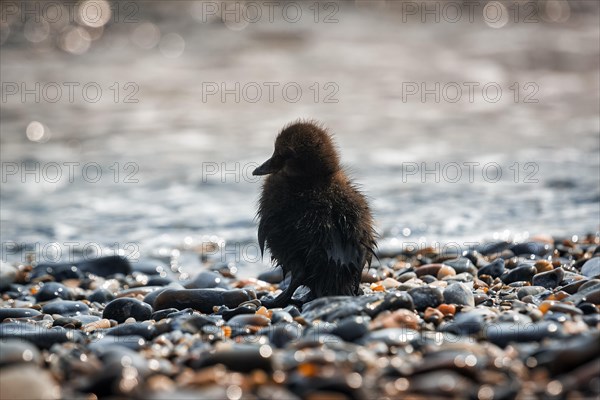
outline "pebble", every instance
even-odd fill
[[[487,326],[483,333],[483,338],[501,347],[505,347],[511,343],[537,342],[549,337],[560,337],[562,333],[561,325],[553,321],[543,321],[536,324],[523,324],[508,322],[502,322]]]
[[[266,326],[270,324],[270,319],[264,316],[257,314],[244,314],[242,315],[238,315],[234,317],[227,321],[227,325],[232,326],[241,326],[241,327],[249,325],[252,326]]]
[[[232,371],[243,372],[250,372],[254,370],[272,371],[271,357],[273,353],[273,349],[268,345],[257,346],[242,344],[236,344],[228,348],[212,352],[208,352],[197,358],[190,361],[189,366],[195,369],[205,368],[217,364],[222,364]]]
[[[421,277],[425,275],[437,276],[438,273],[443,266],[443,264],[439,263],[441,264],[429,264],[423,265],[415,269],[415,272],[418,277]]]
[[[444,261],[444,264],[449,266],[453,268],[457,274],[466,273],[470,275],[477,275],[478,270],[470,259],[465,257],[460,257],[460,258],[448,260]]]
[[[524,297],[529,296],[534,296],[542,293],[546,291],[546,288],[541,286],[527,286],[520,288],[517,292],[517,296],[519,300],[522,300]]]
[[[451,267],[446,265],[442,265],[437,274],[437,279],[439,280],[448,278],[456,276],[456,271]]]
[[[56,318],[53,323],[53,326],[60,326],[69,329],[77,329],[81,328],[83,324],[81,321],[71,317],[59,317],[61,318]]]
[[[385,310],[392,311],[399,309],[403,309],[414,310],[414,303],[412,298],[407,292],[396,291],[391,293],[386,294],[382,301],[376,303],[367,307],[366,312],[372,316],[376,315]]]
[[[50,372],[33,365],[27,364],[5,367],[0,374],[0,399],[23,400],[35,399],[42,400],[51,400],[61,398],[61,389]]]
[[[360,338],[369,332],[369,319],[364,317],[358,316],[353,316],[351,317],[347,317],[339,321],[336,326],[331,333],[339,337],[348,342],[352,342]]]
[[[596,305],[600,304],[600,282],[589,285],[587,284],[582,285],[576,293],[564,299],[565,302],[570,302],[577,305],[581,302],[588,302]]]
[[[91,293],[87,298],[89,302],[97,302],[101,304],[105,304],[113,300],[114,299],[114,295],[109,290],[100,288]]]
[[[532,265],[521,265],[509,271],[501,276],[502,281],[507,284],[522,281],[526,282],[530,282],[533,277],[537,272],[536,268]]]
[[[411,296],[413,301],[415,309],[419,311],[424,311],[428,307],[432,307],[434,308],[440,305],[444,301],[443,292],[438,288],[425,286],[412,289],[407,293]]]
[[[532,285],[537,286],[541,286],[545,288],[552,289],[558,286],[563,279],[564,275],[564,271],[561,267],[556,269],[544,272],[538,273],[532,277]]]
[[[46,263],[37,265],[34,270],[36,275],[46,273],[55,277],[58,282],[67,279],[80,279],[82,275],[87,273],[102,277],[106,277],[117,274],[121,274],[126,275],[132,272],[131,266],[129,262],[125,257],[117,256],[109,256],[88,260],[84,260],[72,263]]]
[[[164,291],[157,296],[154,302],[154,310],[160,310],[166,308],[175,308],[181,310],[187,308],[192,308],[204,313],[212,313],[215,306],[225,305],[230,308],[236,307],[243,302],[257,298],[253,291],[245,289],[222,290],[220,289],[187,289],[185,290],[168,290]]]
[[[78,315],[89,314],[89,307],[84,303],[80,301],[56,300],[45,304],[42,308],[43,313],[48,314],[56,314],[69,317]]]
[[[124,322],[129,318],[133,318],[137,321],[144,321],[150,319],[153,311],[151,306],[139,300],[132,298],[117,298],[106,305],[102,315],[105,319],[112,319],[120,323]]]
[[[500,277],[505,271],[505,262],[502,258],[498,258],[489,264],[479,269],[478,276],[484,275],[488,275],[494,278]]]
[[[383,280],[381,284],[385,289],[389,289],[396,288],[401,285],[399,284],[401,283],[396,280],[388,277]]]
[[[25,308],[0,308],[0,322],[2,322],[8,318],[29,318],[42,315],[41,313],[35,309]]]
[[[148,341],[156,337],[159,333],[154,325],[150,324],[137,322],[122,324],[114,327],[107,330],[105,334],[112,336],[139,336],[143,338]],[[102,320],[98,322],[106,321],[107,320]]]
[[[13,266],[3,261],[0,261],[0,290],[5,290],[9,289],[11,284],[12,284],[16,281],[18,270]]]
[[[203,271],[196,275],[193,280],[183,286],[187,289],[215,288],[222,288],[226,289],[230,286],[225,282],[225,278],[221,274],[211,271]]]
[[[535,262],[534,266],[535,266],[538,273],[550,271],[554,268],[551,262],[550,262],[546,260],[539,260]]]
[[[0,347],[0,367],[23,363],[31,363],[37,365],[41,365],[42,357],[37,347],[26,341],[15,339],[5,339]]]
[[[585,276],[589,277],[590,278],[599,277],[600,275],[600,257],[595,257],[585,262],[581,269],[581,273]]]
[[[60,283],[54,282],[48,282],[41,285],[39,291],[35,295],[37,302],[42,302],[58,298],[66,300],[71,300],[73,297],[69,289],[64,285]]]
[[[79,331],[68,330],[61,327],[56,327],[49,329],[39,326],[23,323],[5,322],[0,325],[0,339],[21,339],[26,340],[34,344],[39,348],[48,349],[54,345],[54,344],[81,340],[81,335]]]
[[[97,330],[106,329],[110,328],[111,324],[110,320],[106,319],[102,319],[97,321],[91,322],[88,323],[83,326],[83,331],[86,332],[93,332]]]
[[[516,256],[533,254],[541,257],[545,255],[550,252],[550,245],[546,243],[530,242],[525,243],[521,243],[517,244],[511,246],[510,249]]]
[[[449,304],[464,305],[474,307],[475,303],[473,294],[470,288],[466,285],[462,283],[457,282],[450,285],[444,290],[443,295],[444,302]]]

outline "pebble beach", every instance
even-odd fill
[[[263,308],[259,299],[287,285],[280,270],[273,269],[243,280],[236,276],[236,265],[206,262],[194,277],[181,281],[177,259],[168,264],[150,259],[132,263],[117,255],[65,264],[2,264],[0,312],[0,389],[2,399],[34,398],[245,399],[416,399],[439,398],[516,399],[549,398],[588,399],[600,396],[600,237],[589,234],[576,240],[546,237],[526,243],[491,242],[463,252],[439,252],[432,248],[406,250],[398,254],[381,254],[378,264],[364,271],[361,286],[363,294],[356,297],[327,297],[274,309]]]

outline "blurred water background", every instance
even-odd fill
[[[28,250],[38,259],[49,258],[48,245],[69,249],[119,248],[133,256],[164,255],[177,249],[197,249],[208,240],[231,246],[224,257],[239,258],[245,250],[258,266],[266,265],[257,258],[255,210],[261,182],[250,174],[253,168],[270,156],[275,135],[287,123],[300,117],[320,120],[335,134],[345,165],[371,199],[384,249],[405,244],[527,239],[540,234],[577,236],[598,231],[600,216],[599,70],[600,42],[598,5],[595,1],[461,2],[394,2],[321,3],[277,2],[269,7],[260,2],[85,1],[81,2],[3,2],[0,27],[2,96],[0,126],[2,172],[1,211],[2,260],[15,260]]]

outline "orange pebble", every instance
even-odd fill
[[[264,316],[268,318],[270,318],[270,313],[268,309],[266,307],[262,306],[256,311],[256,314]]]
[[[225,337],[230,338],[232,333],[232,328],[230,326],[226,326],[226,325],[222,327],[223,332]]]
[[[456,309],[455,305],[451,304],[440,304],[442,305],[438,306],[438,310],[444,314],[444,316],[453,315],[456,313]]]
[[[438,322],[442,319],[444,315],[437,309],[429,307],[425,310],[424,315],[424,319],[428,322]]]
[[[317,368],[315,364],[309,363],[303,363],[305,364],[300,364],[298,367],[298,372],[302,375],[306,376],[307,377],[312,377],[317,375]]]
[[[554,267],[552,263],[546,260],[539,260],[534,265],[538,273],[549,271],[553,269],[554,269]]]
[[[385,290],[384,286],[379,283],[374,283],[370,285],[371,290],[378,292],[384,292]]]
[[[558,303],[557,301],[549,300],[545,300],[538,307],[541,312],[545,314],[554,304]]]

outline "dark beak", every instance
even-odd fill
[[[277,170],[273,165],[273,159],[271,158],[265,162],[253,171],[253,175],[258,176],[267,175],[277,171]]]

